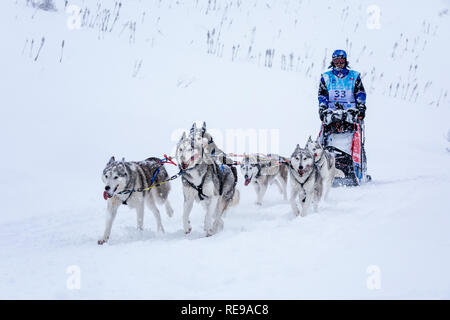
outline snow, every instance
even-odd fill
[[[0,25],[2,81],[0,138],[2,147],[0,193],[4,196],[0,218],[0,298],[5,299],[333,299],[450,299],[450,203],[448,198],[450,183],[449,123],[450,105],[446,70],[450,70],[447,39],[449,35],[448,2],[376,1],[381,11],[380,29],[367,28],[367,8],[373,2],[329,1],[123,1],[118,21],[110,32],[100,32],[98,26],[69,30],[63,1],[55,1],[56,11],[44,11],[26,5],[26,0],[1,2]],[[273,129],[280,136],[269,151],[289,157],[295,147],[318,133],[317,92],[320,73],[325,71],[333,48],[346,48],[352,67],[361,72],[368,93],[366,127],[368,167],[374,182],[357,188],[334,188],[328,201],[321,203],[319,212],[297,219],[274,185],[268,190],[262,207],[255,205],[256,194],[240,180],[241,203],[226,214],[224,231],[207,239],[203,231],[204,210],[197,203],[191,215],[193,233],[185,235],[182,228],[183,204],[180,181],[174,180],[169,198],[176,212],[171,219],[161,210],[165,234],[157,233],[154,217],[147,209],[143,232],[136,231],[136,212],[121,206],[108,245],[96,245],[103,231],[106,210],[101,173],[111,155],[133,161],[172,153],[182,131],[202,119],[226,152],[258,151],[235,145],[226,137],[243,129],[263,135]],[[68,289],[69,266],[79,266],[81,289]],[[80,1],[72,3],[96,13],[97,1]],[[371,270],[379,270],[379,289],[370,289]],[[101,1],[100,18],[107,8],[114,12],[115,1]],[[268,49],[275,49],[272,67],[264,67]],[[214,42],[208,54],[207,33],[214,29]],[[176,167],[165,165],[171,175],[177,172]],[[36,59],[42,37],[45,41]],[[136,22],[135,33],[129,28]]]

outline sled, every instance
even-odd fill
[[[330,133],[325,140],[323,136],[324,128],[324,123],[322,126],[319,136],[325,149],[334,154],[335,158],[335,164],[337,173],[333,183],[333,187],[342,186],[358,186],[371,180],[371,176],[367,174],[367,161],[364,146],[364,126],[363,122],[358,120],[352,124],[354,129],[341,132]]]

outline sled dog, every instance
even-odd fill
[[[262,205],[263,198],[269,185],[276,184],[285,201],[287,198],[287,190],[288,166],[285,158],[275,154],[263,155],[257,154],[253,154],[244,157],[240,165],[241,172],[244,177],[244,185],[247,186],[251,183],[253,184],[257,197],[256,205]]]
[[[313,203],[315,211],[317,211],[319,201],[322,194],[322,183],[320,174],[316,167],[313,154],[308,149],[303,149],[297,144],[296,148],[292,154],[290,159],[289,170],[291,177],[290,181],[291,185],[291,189],[290,200],[293,212],[296,216],[301,215],[302,217],[306,216],[311,203]],[[300,213],[297,203],[297,197],[300,201],[302,209]]]
[[[310,136],[305,147],[314,155],[315,163],[322,179],[322,191],[323,199],[327,199],[328,194],[333,182],[335,175],[336,175],[335,160],[334,154],[331,153],[326,150],[325,151],[317,138],[314,142]]]
[[[230,158],[218,147],[213,139],[212,135],[206,131],[206,124],[204,121],[202,127],[203,128],[199,129],[192,127],[190,133],[191,137],[194,139],[195,143],[198,143],[202,145],[204,155],[205,161],[211,160],[215,162],[220,165],[225,164],[229,166],[233,173],[235,180],[236,184],[238,179],[237,175],[237,171],[234,165],[234,161]]]
[[[112,225],[120,205],[126,205],[137,210],[137,229],[143,230],[144,208],[144,202],[153,213],[156,219],[158,231],[164,232],[159,211],[156,205],[156,203],[165,205],[166,212],[169,217],[172,217],[173,211],[168,199],[168,195],[170,190],[170,182],[162,184],[147,191],[139,192],[122,193],[126,190],[135,190],[148,188],[150,185],[159,183],[167,179],[168,175],[162,163],[160,163],[158,158],[149,158],[143,161],[135,162],[121,161],[117,161],[112,156],[103,171],[102,179],[105,184],[105,190],[103,195],[107,203],[107,213],[105,230],[103,236],[97,243],[101,245],[108,241],[111,231]]]
[[[180,169],[182,173],[182,180],[184,200],[183,226],[186,234],[190,233],[192,229],[189,218],[193,206],[194,200],[201,203],[206,212],[204,223],[204,228],[207,236],[212,236],[223,229],[223,224],[222,216],[225,210],[231,205],[237,204],[239,197],[239,192],[235,187],[236,185],[234,176],[229,166],[223,164],[219,164],[206,153],[201,142],[195,139],[198,135],[195,122],[189,135],[183,134],[177,145],[176,152],[176,158]]]

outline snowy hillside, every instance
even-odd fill
[[[0,2],[1,78],[0,102],[2,118],[0,137],[2,146],[0,192],[3,196],[0,219],[0,299],[103,299],[107,298],[168,299],[347,299],[450,298],[450,201],[450,86],[446,75],[450,67],[448,39],[450,35],[449,1],[391,1],[199,0],[105,1],[89,0],[65,1],[9,0]],[[193,232],[185,236],[182,224],[183,199],[180,180],[174,180],[169,198],[176,212],[171,219],[161,211],[166,234],[156,233],[156,221],[147,209],[142,233],[136,230],[136,212],[121,206],[108,245],[96,245],[103,232],[106,206],[103,196],[102,170],[110,157],[141,160],[151,156],[173,155],[176,142],[193,121],[205,120],[219,145],[227,152],[275,152],[289,157],[298,142],[303,146],[309,135],[317,136],[320,126],[317,110],[317,92],[320,74],[327,70],[333,49],[347,50],[351,67],[361,72],[367,96],[366,141],[369,168],[374,182],[357,188],[334,188],[318,212],[296,219],[288,202],[283,200],[275,187],[269,188],[262,208],[255,205],[255,193],[240,180],[241,202],[226,214],[224,231],[207,239],[203,231],[204,210],[196,204],[191,215]],[[239,143],[229,137],[244,133],[258,137],[257,144]],[[67,285],[75,270],[80,271],[80,289]],[[170,174],[177,173],[176,167],[165,165]]]

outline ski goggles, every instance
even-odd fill
[[[332,59],[333,63],[338,64],[343,63],[341,64],[345,64],[346,60],[345,58],[334,58]]]

